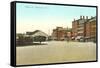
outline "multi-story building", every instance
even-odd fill
[[[85,36],[85,40],[88,41],[96,41],[96,17],[93,17],[87,21],[86,24],[86,31],[84,32],[86,32]]]
[[[55,28],[57,29],[53,29],[52,38],[54,40],[58,40],[58,41],[62,40],[66,40],[70,39],[72,35],[71,30],[70,28],[57,27]]]
[[[84,16],[80,16],[80,19],[76,20],[74,18],[74,21],[72,23],[72,30],[74,39],[78,39],[76,40],[80,39],[84,39],[85,31],[84,33],[85,29],[85,23],[87,20],[87,18],[86,20]]]
[[[77,31],[78,25],[78,21],[74,19],[74,21],[72,23],[72,34],[73,38],[77,37]]]
[[[96,17],[91,17],[89,20],[87,15],[86,18],[84,16],[80,16],[80,19],[76,20],[74,18],[74,21],[72,21],[72,31],[73,37],[75,40],[79,40],[80,42],[80,40],[85,41],[93,41],[96,35]],[[89,40],[90,39],[92,40]]]
[[[55,29],[53,29],[52,38],[54,40],[63,40],[64,36],[64,32],[63,27],[58,27]]]

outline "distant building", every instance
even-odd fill
[[[34,39],[34,37],[38,36],[42,36],[46,37],[46,40],[48,40],[48,35],[45,33],[39,30],[35,30],[34,32],[26,32],[26,35],[28,35]]]
[[[20,33],[19,33],[17,34],[16,35],[16,45],[20,45],[31,44],[33,42],[32,38],[28,35]]]
[[[48,35],[45,33],[39,30],[35,30],[37,31],[30,32],[26,32],[26,34],[20,34],[22,33],[16,34],[16,44],[19,45],[24,45],[31,44],[35,41],[40,41],[40,42],[48,40]]]
[[[69,38],[70,39],[72,35],[71,32],[71,28],[66,28],[60,27],[56,27],[56,29],[53,29],[52,38],[54,40],[59,40],[57,41],[66,40]]]

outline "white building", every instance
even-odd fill
[[[48,35],[45,33],[39,30],[35,30],[34,32],[26,32],[26,35],[30,35],[28,36],[33,37],[34,40],[34,37],[38,36],[42,36],[46,37],[46,40],[48,40]]]

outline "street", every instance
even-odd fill
[[[92,61],[96,60],[96,44],[92,42],[75,42],[59,41],[48,41],[50,42],[45,42],[48,44],[40,45],[33,45],[21,46],[17,46],[16,49],[16,64],[19,65],[35,64],[39,64],[50,63],[54,63],[69,62],[84,61]]]

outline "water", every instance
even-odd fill
[[[70,62],[83,61],[92,61],[96,60],[96,44],[94,43],[90,43],[78,42],[74,42],[58,41],[51,41],[46,44],[48,45],[31,45],[16,47],[17,48],[16,51],[17,49],[16,54],[16,61],[17,65],[37,64],[52,63],[66,62]]]

